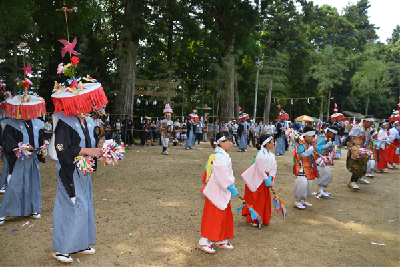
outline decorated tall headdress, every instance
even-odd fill
[[[335,114],[331,115],[331,122],[333,122],[343,120],[345,119],[344,115],[341,113],[333,113]]]
[[[46,108],[44,99],[35,93],[28,91],[29,87],[33,84],[26,76],[28,74],[32,74],[33,72],[31,69],[31,64],[27,62],[27,66],[20,70],[24,70],[24,79],[19,79],[19,76],[15,80],[17,84],[18,89],[18,93],[12,96],[10,92],[0,92],[1,96],[2,94],[0,101],[4,100],[1,104],[1,108],[4,110],[5,116],[15,119],[34,119],[43,116],[46,112]]]
[[[69,41],[68,24],[67,27],[67,32],[68,40],[57,40],[65,45],[61,52],[62,59],[68,51],[70,58],[70,63],[65,64],[61,62],[58,66],[57,71],[58,74],[64,74],[70,78],[61,83],[55,82],[53,90],[52,98],[55,108],[55,113],[61,112],[66,116],[88,113],[92,111],[97,112],[102,110],[107,105],[108,101],[100,82],[99,84],[96,80],[89,76],[85,77],[80,77],[76,76],[76,69],[79,59],[77,56],[72,56],[72,54],[77,55],[81,54],[74,50],[77,43],[77,38],[75,37],[71,44]],[[65,8],[56,11],[64,11],[67,20],[67,16],[66,12],[72,12],[72,10]],[[86,81],[88,83],[82,83],[82,81]]]
[[[280,120],[285,119],[289,120],[289,114],[287,114],[282,108],[281,110],[278,117],[277,116],[277,120]]]
[[[173,111],[168,103],[164,106],[166,107],[163,109],[163,114],[173,114]]]

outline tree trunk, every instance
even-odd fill
[[[168,48],[167,59],[169,66],[167,67],[172,68],[173,50],[173,21],[171,18],[168,23]]]
[[[239,117],[239,109],[238,111],[239,105],[239,96],[238,89],[237,78],[237,74],[235,75],[234,88],[234,116],[237,121]]]
[[[136,76],[136,67],[137,57],[138,41],[137,30],[140,13],[135,13],[136,8],[133,8],[136,0],[128,0],[125,2],[124,23],[123,31],[121,34],[117,52],[118,58],[117,64],[118,78],[118,83],[117,87],[119,91],[116,97],[115,105],[116,113],[121,114],[127,114],[132,115],[134,111],[134,99]]]
[[[319,118],[321,121],[325,121],[323,119],[323,101],[324,97],[322,95],[321,100],[320,114]]]
[[[330,113],[329,115],[330,110],[330,106],[331,94],[331,89],[333,88],[330,88],[329,91],[328,101],[327,112],[327,120],[325,121],[329,122],[330,120]]]
[[[365,115],[368,115],[369,99],[369,92],[367,95],[367,100],[365,112]]]
[[[264,123],[269,124],[270,118],[271,99],[272,91],[273,81],[274,80],[270,79],[268,89],[268,91],[266,95],[266,101],[264,113],[265,113],[265,118]]]
[[[221,84],[220,105],[221,120],[229,121],[234,118],[234,85],[235,59],[233,53],[234,47],[232,42],[229,46],[228,50],[224,57],[221,60],[222,66],[224,73],[224,77]]]
[[[18,66],[18,45],[17,41],[14,41],[13,44],[13,52],[14,66],[13,79],[16,79],[18,77],[17,70],[19,69]],[[13,93],[17,93],[18,92],[18,88],[16,83],[14,83],[13,86]],[[20,79],[23,80],[23,78]]]
[[[257,100],[258,88],[259,72],[259,60],[257,63],[256,83],[255,84],[255,99],[253,115],[254,120],[254,122],[256,118],[257,106]]]

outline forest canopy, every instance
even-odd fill
[[[64,13],[55,11],[65,6],[74,10],[67,14],[69,38],[77,38],[75,49],[81,53],[76,71],[83,76],[89,75],[101,82],[109,100],[107,112],[113,114],[129,114],[133,116],[160,116],[168,99],[177,116],[186,116],[194,109],[204,112],[203,107],[210,106],[209,116],[217,116],[227,121],[238,116],[239,107],[252,117],[268,120],[275,119],[279,112],[278,104],[293,118],[305,114],[316,117],[332,115],[336,103],[339,112],[351,111],[384,119],[389,117],[399,101],[400,87],[400,25],[395,28],[391,37],[384,43],[378,41],[375,25],[369,22],[368,11],[370,5],[368,0],[360,0],[339,10],[328,5],[318,6],[311,1],[301,0],[297,1],[187,0],[77,0],[71,1],[20,0],[0,2],[2,12],[0,32],[0,78],[5,86],[2,90],[17,91],[14,80],[24,74],[20,69],[30,62],[34,72],[31,78],[33,91],[45,98],[49,112],[54,110],[50,96],[55,81],[62,82],[68,78],[57,73],[57,67],[63,60],[60,54],[63,45],[56,40],[68,38]],[[254,111],[256,82],[257,90],[256,115]],[[165,84],[179,84],[175,88],[163,86]],[[151,95],[136,93],[151,90]],[[152,81],[151,86],[146,86],[145,80]]]

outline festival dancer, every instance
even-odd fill
[[[341,145],[340,147],[341,141],[341,137],[339,131],[343,128],[341,122],[342,119],[338,119],[338,121],[334,121],[331,125],[337,127],[338,131],[337,135],[336,133],[334,139],[335,150],[337,157],[334,158],[339,159],[341,156]]]
[[[331,139],[335,137],[339,130],[336,126],[331,126],[325,129],[325,135],[320,136],[317,141],[315,148],[317,155],[315,156],[316,160],[319,177],[317,179],[317,183],[319,187],[318,193],[315,197],[319,199],[322,197],[328,197],[332,194],[324,191],[328,185],[332,182],[332,175],[331,166],[333,166],[333,160],[332,156],[333,152]]]
[[[3,151],[3,136],[2,132],[3,134],[1,123],[0,125],[0,142],[1,142],[0,146],[0,150],[1,156],[3,163],[3,168],[1,173],[0,184],[0,193],[3,194],[5,193],[5,190],[7,182],[7,178],[9,174],[9,168],[8,163],[6,157],[2,151]]]
[[[399,133],[400,127],[400,123],[399,121],[395,121],[392,123],[393,127],[389,130],[388,135],[389,142],[387,151],[386,155],[386,159],[388,164],[388,168],[391,169],[398,169],[397,167],[392,164],[400,162],[399,161],[399,154],[396,154],[396,150],[400,145],[399,139],[400,141]]]
[[[294,207],[301,209],[305,209],[305,206],[313,206],[309,202],[305,201],[308,196],[309,198],[312,194],[312,188],[313,180],[318,177],[318,173],[313,152],[314,152],[314,148],[312,144],[314,139],[315,133],[314,129],[310,126],[306,126],[303,130],[303,135],[304,139],[296,149],[294,153],[294,158],[295,162],[294,169],[294,173],[297,177],[295,183],[294,192],[295,198]]]
[[[365,151],[365,149],[371,149],[371,144],[372,139],[370,129],[374,122],[374,118],[368,114],[364,119],[361,126],[355,125],[351,130],[349,134],[351,138],[347,158],[347,166],[348,170],[352,173],[351,180],[348,186],[353,189],[359,190],[362,188],[357,185],[360,178],[362,178],[365,174],[367,169],[368,155]]]
[[[388,172],[384,169],[388,168],[388,166],[386,158],[386,154],[388,149],[389,140],[388,136],[388,132],[387,130],[389,126],[389,122],[385,122],[381,124],[381,129],[379,132],[378,136],[378,140],[380,143],[380,148],[379,152],[380,156],[380,160],[377,164],[377,167],[376,172],[380,173],[384,173]]]
[[[365,176],[369,177],[373,177],[376,175],[372,174],[372,170],[374,170],[376,165],[376,159],[377,160],[379,160],[379,150],[380,149],[376,150],[375,146],[371,146],[373,147],[373,153],[369,159],[367,163],[367,167],[366,174]],[[372,126],[370,129],[371,137],[372,141],[373,139],[373,142],[377,142],[378,132]],[[371,183],[363,177],[362,177],[358,180],[367,184]]]
[[[256,156],[255,161],[250,167],[241,174],[246,183],[245,188],[245,193],[244,198],[248,204],[252,206],[254,209],[261,217],[262,224],[269,225],[270,222],[272,206],[270,188],[273,187],[277,169],[277,163],[275,159],[275,155],[270,151],[274,148],[273,139],[273,135],[265,134],[260,137],[257,145],[258,153]],[[243,208],[242,215],[246,217],[248,222],[253,226],[257,227],[257,223],[251,219],[251,213],[248,208]]]
[[[41,148],[45,143],[45,135],[42,128],[44,123],[37,118],[42,116],[46,112],[44,99],[27,91],[29,83],[26,81],[22,83],[26,90],[6,100],[6,114],[9,118],[2,121],[5,126],[3,134],[5,156],[7,160],[9,168],[7,179],[7,189],[4,194],[0,208],[0,225],[4,225],[6,217],[11,216],[30,216],[36,219],[42,218],[40,213],[42,207],[41,198],[42,194],[41,179],[39,168],[39,161],[45,163],[45,158]]]
[[[276,155],[284,155],[286,150],[286,140],[285,131],[287,128],[286,120],[290,119],[289,118],[289,115],[282,110],[277,118],[278,122],[276,130],[277,130],[277,142],[275,150]]]
[[[241,120],[239,117],[239,126],[240,138],[239,147],[238,151],[240,152],[242,151],[246,152],[247,150],[247,144],[248,146],[247,137],[248,139],[247,134],[248,130],[247,129],[247,123],[244,116],[244,119]]]
[[[161,133],[162,131],[161,141],[163,149],[163,150],[162,154],[166,155],[170,155],[169,154],[167,150],[169,145],[169,139],[171,134],[173,130],[173,123],[171,119],[171,114],[173,114],[173,110],[171,108],[169,104],[166,104],[164,109],[163,112],[164,113],[166,118],[165,119],[161,121]]]
[[[100,83],[90,77],[81,79],[89,81],[88,83],[77,82],[74,76],[69,78],[70,87],[56,83],[51,97],[55,108],[53,115],[53,134],[49,147],[49,155],[56,161],[57,173],[57,192],[55,198],[53,213],[53,251],[52,256],[59,261],[69,263],[73,262],[72,253],[95,254],[95,249],[88,246],[96,244],[95,219],[91,173],[96,170],[97,160],[102,154],[103,145],[96,134],[94,121],[89,116],[89,112],[97,112],[109,103]],[[64,74],[76,74],[70,63],[63,68]],[[71,61],[79,62],[78,58],[72,57]]]
[[[95,171],[97,159],[101,156],[102,144],[94,130],[94,122],[88,115],[89,111],[94,111],[108,102],[100,83],[88,83],[83,85],[86,89],[74,93],[69,87],[59,94],[53,93],[52,99],[56,108],[53,118],[53,136],[49,146],[49,153],[52,158],[57,161],[57,179],[58,183],[53,212],[53,257],[62,262],[72,262],[71,253],[95,254],[95,249],[88,246],[96,243],[94,212],[92,183],[90,172],[82,170],[75,165],[75,159],[79,156],[89,156],[95,158]],[[75,101],[68,101],[73,97]]]
[[[191,119],[189,119],[187,125],[186,124],[187,130],[187,134],[188,134],[187,138],[186,145],[185,144],[187,150],[192,149],[195,145],[195,133],[194,135],[195,129],[195,124],[193,120]]]
[[[233,238],[234,228],[233,217],[230,202],[231,196],[235,197],[239,194],[235,186],[235,180],[233,173],[231,159],[227,152],[230,151],[233,145],[230,134],[226,130],[216,134],[216,140],[211,137],[211,144],[215,149],[215,159],[214,157],[211,176],[206,185],[201,192],[206,196],[201,226],[201,237],[198,244],[200,249],[208,253],[216,253],[209,240],[216,241],[217,247],[225,249],[233,249],[234,247],[228,242],[227,238]]]

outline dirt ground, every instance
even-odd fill
[[[236,249],[230,251],[219,249],[212,256],[196,248],[199,237],[204,198],[200,191],[203,186],[201,182],[204,166],[212,150],[208,143],[202,143],[190,151],[181,146],[169,148],[170,156],[161,155],[161,146],[149,147],[127,147],[126,159],[115,166],[100,166],[98,171],[92,175],[96,224],[97,243],[93,247],[97,250],[95,255],[75,254],[73,266],[81,266],[364,266],[400,266],[400,208],[399,189],[400,170],[384,174],[376,174],[369,185],[361,185],[362,191],[354,191],[346,186],[350,178],[350,174],[345,167],[345,158],[336,161],[333,170],[333,182],[326,190],[332,193],[332,198],[319,200],[312,197],[309,201],[314,205],[303,210],[293,208],[294,197],[293,192],[295,178],[292,172],[292,148],[283,156],[277,156],[278,170],[275,182],[276,192],[288,209],[288,216],[284,220],[281,213],[273,212],[270,225],[257,229],[248,225],[236,210],[241,204],[240,198],[231,199],[235,226],[235,237],[230,241]],[[52,257],[52,213],[57,186],[55,162],[48,158],[48,163],[40,165],[43,193],[42,200],[43,206],[41,219],[33,220],[27,217],[9,217],[0,229],[0,266],[64,266]],[[235,146],[230,153],[238,190],[244,195],[244,182],[239,174],[248,167],[257,151],[251,147],[245,152],[239,153]],[[21,225],[30,220],[35,224],[31,227]],[[318,189],[315,181],[313,191]],[[372,242],[386,245],[376,245]]]

